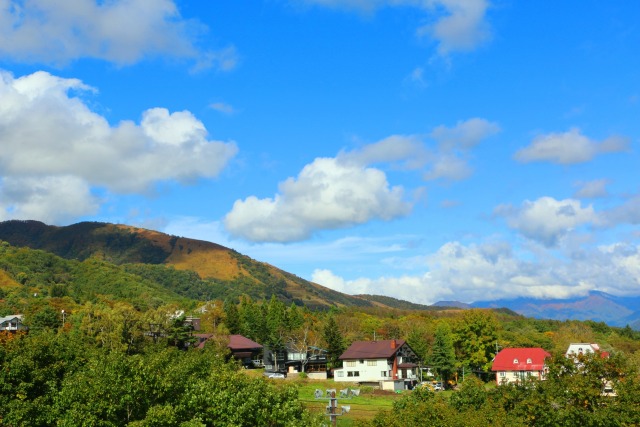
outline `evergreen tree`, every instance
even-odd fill
[[[287,316],[288,324],[289,329],[294,330],[300,328],[304,323],[304,318],[303,314],[299,308],[293,303],[292,303],[289,308]]]
[[[241,334],[241,321],[237,306],[234,302],[230,300],[226,300],[224,304],[224,309],[226,318],[225,322],[230,334]]]
[[[445,387],[455,369],[456,360],[452,334],[448,323],[444,322],[440,322],[437,327],[435,333],[435,337],[431,359],[431,365],[440,375]]]
[[[285,343],[284,337],[286,333],[288,325],[287,324],[287,314],[285,305],[273,295],[269,301],[267,315],[268,345],[274,350],[278,350],[284,348]]]
[[[331,367],[338,367],[339,363],[340,363],[339,358],[345,350],[345,345],[342,334],[334,317],[335,316],[329,316],[323,331],[323,337],[327,345],[327,358]]]

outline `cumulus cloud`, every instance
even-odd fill
[[[426,180],[444,179],[455,180],[462,180],[472,175],[472,169],[469,165],[469,152],[483,140],[499,132],[500,128],[497,124],[480,118],[473,118],[465,121],[459,121],[453,128],[442,125],[437,127],[430,133],[430,137],[438,143],[438,149],[431,154],[431,166],[424,176]]]
[[[491,30],[489,25],[486,21],[486,15],[491,3],[486,0],[295,0],[296,2],[334,8],[355,10],[365,13],[371,13],[382,7],[414,7],[422,11],[432,22],[417,29],[416,32],[419,37],[429,36],[438,42],[438,52],[443,56],[455,51],[469,51],[474,49],[491,39]]]
[[[0,178],[0,221],[17,218],[24,219],[37,219],[47,223],[65,222],[84,215],[97,213],[100,205],[100,200],[92,194],[89,186],[86,181],[74,176],[62,176],[28,177],[14,177]]]
[[[552,257],[532,258],[532,254],[517,255],[523,251],[515,251],[507,242],[493,242],[477,245],[464,245],[456,241],[443,244],[436,252],[425,257],[424,274],[390,277],[345,279],[328,270],[319,269],[313,272],[312,281],[339,291],[351,294],[373,294],[386,295],[418,303],[429,304],[444,300],[455,300],[469,303],[475,301],[525,297],[545,299],[554,298],[566,298],[586,295],[589,291],[598,290],[618,295],[635,295],[640,284],[640,247],[621,243],[586,250],[579,256],[561,259]]]
[[[495,214],[505,217],[510,228],[517,230],[525,236],[549,247],[557,245],[558,241],[570,231],[582,225],[599,223],[600,219],[591,205],[583,208],[580,201],[572,199],[558,200],[551,197],[542,197],[534,201],[525,201],[520,208],[509,205],[501,205],[495,209]]]
[[[228,69],[234,61],[235,53],[232,48],[226,48],[218,52],[202,52],[194,44],[193,35],[206,31],[203,25],[181,17],[176,4],[173,0],[115,0],[111,1],[83,0],[32,0],[28,1],[5,0],[0,3],[0,55],[19,61],[58,64],[84,57],[100,59],[122,65],[132,64],[148,56],[167,55],[173,57],[193,59],[198,63],[197,67],[217,65],[223,69]]]
[[[305,166],[297,178],[290,178],[279,185],[279,193],[273,198],[259,199],[253,196],[235,202],[231,211],[226,215],[224,222],[226,229],[233,235],[257,242],[287,242],[303,240],[310,237],[315,231],[325,229],[336,229],[363,223],[375,219],[389,220],[409,213],[411,206],[404,199],[403,189],[399,187],[390,187],[383,171],[373,168],[365,167],[353,162],[345,162],[335,158],[317,158],[312,163]]]
[[[582,163],[590,161],[598,155],[606,153],[622,152],[628,149],[630,142],[628,138],[617,136],[613,136],[603,141],[599,142],[593,140],[585,136],[577,128],[573,128],[568,131],[563,133],[552,133],[536,137],[530,145],[518,151],[514,156],[516,160],[525,163],[537,161],[546,161],[561,164],[571,164]]]
[[[468,177],[472,172],[467,163],[470,150],[482,139],[499,131],[498,126],[483,119],[471,119],[458,123],[454,128],[438,127],[431,135],[436,141],[436,150],[430,150],[426,148],[424,135],[395,135],[350,151],[341,151],[335,158],[318,158],[304,167],[297,178],[290,178],[280,184],[278,193],[272,198],[259,199],[253,196],[235,202],[233,208],[226,216],[224,222],[226,229],[235,236],[255,242],[290,242],[308,239],[318,230],[336,229],[348,227],[378,219],[389,220],[406,215],[411,211],[411,204],[405,200],[403,188],[390,186],[383,170],[372,166],[380,163],[399,170],[420,170],[426,179],[462,179]]]
[[[172,112],[162,108],[154,108],[143,112],[140,124],[125,120],[112,127],[105,118],[90,110],[83,100],[71,94],[93,90],[78,79],[64,79],[45,72],[38,72],[18,78],[0,71],[0,169],[4,178],[2,191],[6,192],[18,180],[28,183],[38,177],[51,189],[59,182],[72,182],[85,201],[71,204],[64,203],[67,214],[60,212],[61,207],[50,212],[56,213],[53,223],[78,213],[74,210],[83,206],[82,213],[95,212],[96,201],[85,188],[99,187],[113,192],[130,193],[148,190],[155,182],[173,180],[186,182],[195,178],[217,176],[237,151],[235,144],[208,140],[205,126],[188,111]],[[43,191],[26,184],[23,198],[13,197],[11,207],[4,206],[4,214],[19,218],[18,214],[40,200],[44,207],[49,201],[35,196]]]

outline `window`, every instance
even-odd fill
[[[356,365],[356,361],[347,361],[346,364],[347,367],[355,367]]]
[[[519,362],[517,358],[513,360],[513,364],[518,364]]]
[[[364,360],[362,359],[360,360],[359,361],[360,364],[364,364]]]
[[[501,371],[499,374],[500,377],[506,377],[506,373],[505,371]]]
[[[367,366],[377,366],[377,360],[367,360]]]
[[[528,358],[526,363],[528,364],[532,364],[532,359],[530,358]]]
[[[347,371],[347,376],[350,377],[359,377],[359,371],[349,371],[348,373]]]
[[[342,371],[336,371],[338,377],[344,377],[344,372]]]
[[[386,371],[381,371],[381,377],[383,377],[383,378],[387,376],[386,373]]]

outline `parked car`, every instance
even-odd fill
[[[433,390],[436,391],[440,391],[444,390],[443,384],[440,382],[438,382],[433,385]]]
[[[279,379],[284,379],[286,378],[285,374],[276,372],[272,372],[270,373],[266,373],[264,374],[268,376],[268,378]]]

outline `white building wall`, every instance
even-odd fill
[[[568,357],[573,356],[577,356],[580,354],[586,354],[593,353],[597,350],[599,350],[599,346],[597,344],[585,343],[573,343],[569,345],[569,346],[565,355]]]
[[[543,380],[545,379],[541,371],[497,371],[496,374],[496,381],[497,385],[520,382],[524,379],[537,378],[535,379]]]
[[[351,360],[343,361],[343,368],[334,370],[334,381],[339,382],[376,382],[382,380],[390,379],[389,375],[392,368],[388,363],[387,359],[366,359],[362,360]]]

